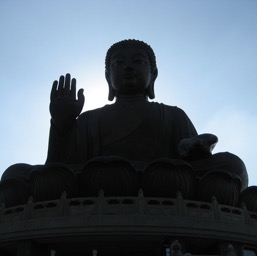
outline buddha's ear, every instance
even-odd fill
[[[147,94],[150,99],[154,99],[155,98],[154,85],[156,79],[158,75],[158,69],[156,68],[152,73],[152,78],[149,86],[147,90]]]
[[[108,100],[110,101],[114,101],[113,100],[115,96],[115,92],[112,86],[110,79],[110,75],[108,71],[106,69],[105,74],[105,75],[109,88]]]

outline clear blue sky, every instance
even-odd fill
[[[197,129],[199,133],[214,133],[220,138],[214,152],[228,151],[240,156],[245,163],[250,177],[250,185],[257,185],[257,101],[257,0],[132,0],[128,1],[112,0],[30,0],[0,0],[0,82],[1,90],[0,113],[1,122],[0,131],[1,151],[0,174],[11,164],[22,162],[33,164],[42,164],[46,160],[49,126],[49,97],[52,81],[69,72],[77,79],[78,87],[84,88],[86,99],[84,110],[100,107],[107,103],[107,84],[104,77],[104,60],[107,49],[114,43],[123,39],[131,38],[143,40],[152,46],[156,54],[159,73],[156,83],[156,101],[178,106],[185,110]]]

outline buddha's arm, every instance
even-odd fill
[[[71,125],[71,123],[67,126],[63,125],[61,132],[60,129],[55,124],[53,120],[51,120],[51,124],[49,138],[48,153],[46,163],[55,162],[68,163],[72,161],[72,155],[74,154],[75,148],[75,141],[76,143],[75,135],[76,129],[75,120],[73,125]]]
[[[76,120],[82,110],[84,103],[84,97],[82,88],[78,92],[78,99],[76,99],[76,80],[71,78],[70,74],[66,74],[66,76],[61,76],[59,81],[55,80],[52,87],[50,101],[51,126],[50,130],[49,143],[47,162],[64,162],[68,161],[69,152],[71,152],[73,147],[72,146],[75,142],[74,132],[75,128]]]
[[[193,124],[189,118],[183,110],[176,108],[173,113],[174,117],[173,129],[174,133],[173,133],[176,138],[174,140],[176,143],[176,149],[177,147],[179,157],[186,160],[194,160],[204,158],[210,156],[212,153],[212,151],[218,141],[218,139],[215,135],[211,134],[204,134],[198,135],[196,130]]]

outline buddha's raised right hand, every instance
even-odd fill
[[[76,100],[76,79],[73,78],[72,81],[70,74],[66,74],[66,76],[60,76],[59,83],[56,79],[53,83],[50,99],[50,113],[54,123],[61,124],[68,122],[72,122],[78,117],[82,110],[84,105],[84,100],[83,89],[80,89],[77,94],[78,98]]]

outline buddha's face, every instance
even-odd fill
[[[127,46],[118,49],[114,51],[111,57],[110,64],[110,70],[106,77],[109,84],[114,90],[116,97],[123,96],[130,96],[139,95],[146,96],[147,92],[147,89],[154,80],[155,79],[152,72],[149,58],[145,50],[135,46]]]

